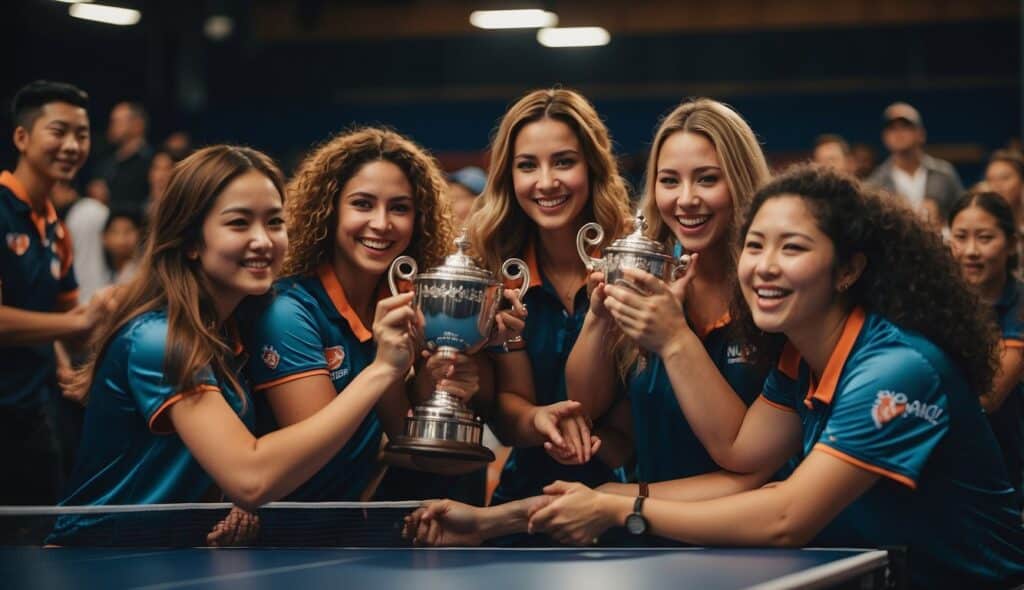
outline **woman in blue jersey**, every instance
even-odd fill
[[[1011,481],[1020,493],[1022,464],[1021,455],[1021,412],[1022,394],[1021,379],[1024,374],[1024,319],[1022,305],[1022,283],[1014,276],[1018,265],[1017,235],[1013,209],[998,193],[975,193],[965,195],[955,203],[949,214],[950,245],[964,279],[989,308],[1001,334],[999,345],[999,368],[991,389],[980,397],[981,404],[987,415],[1003,455]]]
[[[282,279],[275,285],[275,299],[244,334],[247,345],[253,352],[248,365],[257,404],[262,411],[257,430],[264,433],[302,421],[338,399],[362,395],[359,390],[367,386],[357,378],[373,362],[377,345],[369,328],[377,302],[389,297],[386,274],[393,260],[401,254],[414,257],[422,270],[440,264],[453,243],[450,218],[444,197],[445,181],[433,158],[419,146],[394,131],[368,127],[339,134],[317,148],[303,161],[289,187],[286,208],[291,244]],[[350,428],[346,445],[309,481],[289,495],[289,500],[358,500],[375,477],[382,433],[401,434],[409,402],[404,382],[398,382]],[[465,381],[472,381],[478,374],[466,365],[473,362],[462,355],[459,361]],[[443,383],[447,389],[469,395],[466,383]],[[431,476],[406,474],[420,480],[419,488]]]
[[[648,225],[647,236],[663,244],[670,253],[677,242],[686,253],[701,257],[694,277],[689,282],[685,308],[679,304],[684,294],[677,292],[678,301],[657,299],[665,305],[656,312],[667,325],[688,324],[704,346],[709,357],[735,392],[749,405],[759,394],[771,363],[754,361],[749,345],[730,320],[730,304],[735,290],[737,249],[735,236],[743,213],[757,188],[769,179],[768,167],[753,132],[741,116],[724,104],[708,99],[686,101],[664,118],[654,138],[648,161],[643,209]],[[720,470],[683,418],[672,384],[689,379],[688,366],[664,355],[668,338],[646,341],[642,347],[624,334],[605,305],[607,296],[614,300],[617,290],[605,288],[602,273],[594,273],[590,279],[597,284],[591,296],[591,307],[565,370],[569,397],[581,402],[593,419],[603,415],[624,389],[633,409],[633,435],[637,451],[637,476],[641,485],[707,473]],[[608,485],[605,489],[636,496],[637,485]],[[663,490],[657,485],[649,489],[653,497],[662,497]],[[759,475],[758,483],[771,475],[770,471]],[[673,286],[677,290],[684,284],[678,280]]]
[[[176,166],[166,192],[155,209],[138,275],[119,293],[120,305],[96,340],[97,355],[85,366],[75,387],[89,391],[83,437],[64,505],[89,505],[199,502],[215,484],[231,501],[247,509],[283,497],[312,476],[340,450],[362,418],[390,387],[402,380],[412,362],[417,317],[408,294],[380,301],[372,328],[378,346],[371,366],[358,376],[358,394],[340,399],[295,425],[259,438],[250,433],[254,408],[239,368],[248,352],[239,345],[235,328],[236,310],[268,292],[288,246],[283,214],[283,184],[279,170],[265,154],[244,147],[214,146],[199,151]],[[59,519],[49,543],[73,544],[111,517],[69,516]]]
[[[780,466],[795,454],[800,463],[785,481],[725,497],[697,477],[674,482],[682,501],[651,499],[645,503],[560,482],[545,490],[557,498],[533,515],[529,526],[569,542],[585,542],[607,527],[623,523],[637,503],[651,533],[694,544],[798,546],[808,544],[907,547],[911,582],[918,588],[1000,586],[1024,576],[1024,538],[1016,500],[994,438],[979,405],[979,393],[990,392],[996,367],[996,336],[988,314],[965,285],[939,236],[895,202],[863,191],[855,180],[826,169],[797,167],[759,190],[749,208],[738,266],[739,286],[747,305],[740,319],[753,333],[783,333],[789,342],[765,383],[762,396],[748,409],[707,359],[697,336],[683,324],[667,325],[652,313],[655,299],[674,296],[645,273],[631,275],[653,294],[645,300],[625,295],[607,306],[629,336],[643,343],[669,331],[680,363],[689,364],[690,381],[676,390],[689,423],[719,465],[742,475]]]
[[[719,465],[741,475],[779,466],[795,455],[800,463],[785,481],[737,493],[703,475],[672,482],[674,499],[647,499],[597,492],[577,483],[558,482],[546,488],[547,499],[531,499],[528,528],[570,543],[588,543],[607,529],[630,520],[633,530],[701,545],[780,546],[822,545],[907,547],[911,584],[921,588],[1005,586],[1024,577],[1024,537],[1014,496],[994,438],[979,405],[977,392],[989,392],[995,368],[996,338],[986,312],[966,287],[942,241],[909,210],[881,196],[864,193],[855,180],[826,169],[799,167],[773,180],[756,193],[742,229],[743,243],[736,271],[746,308],[736,312],[755,340],[762,333],[782,333],[790,340],[749,411],[709,359],[699,339],[685,323],[667,324],[650,312],[675,295],[645,272],[628,273],[650,296],[607,298],[609,310],[629,336],[642,344],[670,331],[681,362],[689,364],[691,380],[676,393],[689,423]],[[517,523],[491,512],[438,502],[429,519],[413,523],[426,540],[461,542]]]
[[[515,256],[527,261],[532,275],[524,299],[528,312],[522,342],[509,342],[510,353],[494,355],[498,406],[493,424],[497,435],[514,447],[494,495],[494,503],[536,495],[551,480],[561,478],[597,485],[617,478],[612,468],[621,465],[621,457],[579,465],[565,465],[547,454],[543,444],[558,440],[540,408],[558,403],[567,410],[577,406],[566,401],[564,367],[587,310],[586,269],[575,250],[576,233],[584,223],[597,220],[605,229],[606,245],[627,228],[629,217],[627,192],[616,165],[608,132],[590,103],[578,93],[564,89],[531,91],[507,110],[493,138],[487,188],[476,201],[468,225],[472,248],[490,270],[497,271],[503,260]],[[575,462],[585,461],[596,448],[585,423],[568,419],[562,424],[571,442],[564,445]],[[603,454],[616,447],[606,439]]]

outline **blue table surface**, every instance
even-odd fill
[[[706,590],[746,588],[801,588],[811,580],[838,582],[853,575],[884,566],[888,559],[883,551],[840,549],[781,550],[772,549],[405,549],[274,549],[138,549],[9,547],[0,549],[0,588],[135,588],[158,589],[183,588],[258,588],[300,590],[331,587],[367,589],[401,588],[461,590],[542,589],[631,590],[637,588],[698,588]]]

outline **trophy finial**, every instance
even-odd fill
[[[467,234],[467,229],[463,227],[453,242],[459,254],[465,255],[469,248],[470,243]]]
[[[648,229],[648,225],[646,221],[646,218],[642,210],[638,209],[635,216],[634,221],[634,234],[641,234]]]

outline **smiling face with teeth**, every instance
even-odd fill
[[[836,258],[833,242],[819,227],[815,217],[801,196],[782,195],[765,201],[756,214],[745,237],[737,269],[742,292],[757,327],[768,332],[786,334],[792,340],[807,341],[797,336],[808,331],[819,330],[821,325],[836,325],[823,319],[845,313],[836,285],[853,278],[849,271],[835,270]]]
[[[706,253],[710,251],[715,259],[728,252],[730,231],[733,220],[733,198],[715,147],[703,134],[692,132],[677,132],[665,139],[657,155],[656,176],[654,184],[654,197],[661,217],[686,251]]]
[[[579,138],[567,124],[557,119],[543,118],[523,126],[515,138],[512,175],[514,191],[519,205],[529,218],[543,231],[555,231],[569,229],[574,233],[581,222],[582,214],[590,198],[590,189],[587,163],[583,156]]]
[[[90,143],[89,120],[85,109],[65,102],[52,102],[41,106],[39,115],[31,124],[31,130],[21,126],[16,127],[14,137],[15,144],[20,154],[21,162],[26,164],[38,174],[50,181],[70,181],[89,155]]]
[[[334,252],[335,267],[339,277],[356,277],[369,275],[368,280],[375,281],[386,272],[392,261],[409,247],[413,235],[416,214],[411,184],[402,169],[390,161],[376,160],[364,165],[343,185],[336,208],[337,212]]]
[[[198,259],[200,269],[206,278],[214,300],[223,318],[246,296],[264,294],[270,289],[272,282],[279,272],[287,249],[288,240],[282,213],[282,198],[273,182],[261,172],[252,169],[232,180],[216,199],[203,222],[202,231],[202,242],[190,258]]]

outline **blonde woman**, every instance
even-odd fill
[[[554,479],[581,481],[595,485],[619,479],[613,468],[621,465],[621,447],[605,439],[604,461],[587,462],[601,444],[591,436],[584,420],[571,418],[577,404],[566,401],[564,366],[589,305],[586,269],[576,252],[575,239],[580,226],[593,220],[603,225],[609,242],[623,232],[630,216],[627,192],[613,156],[608,131],[589,102],[579,94],[567,89],[536,90],[519,99],[504,115],[493,139],[487,187],[475,204],[468,226],[473,249],[489,268],[496,271],[504,260],[515,255],[527,261],[532,275],[524,297],[528,312],[522,339],[508,342],[509,353],[495,355],[497,392],[496,433],[514,446],[493,499],[496,504],[537,494]]]
[[[683,292],[675,293],[676,298],[633,298],[628,287],[604,284],[600,272],[591,277],[596,284],[587,318],[567,366],[569,397],[581,402],[589,415],[597,419],[612,407],[623,383],[632,407],[634,436],[637,450],[637,475],[646,496],[645,484],[716,472],[720,469],[690,428],[681,410],[675,383],[695,379],[690,364],[677,362],[678,351],[665,349],[672,330],[666,329],[651,337],[633,338],[637,306],[663,305],[655,311],[665,327],[687,324],[698,338],[721,378],[749,405],[759,394],[770,364],[752,360],[749,342],[732,327],[730,306],[736,286],[737,232],[742,214],[758,186],[769,180],[768,166],[752,130],[738,113],[718,101],[701,99],[684,102],[664,118],[654,138],[647,166],[643,211],[648,222],[647,236],[663,244],[670,252],[677,242],[687,254],[701,259],[682,306]],[[722,486],[734,485],[735,476],[721,473]],[[638,486],[616,486],[620,492],[635,495]],[[664,486],[655,486],[650,493],[662,495]],[[677,281],[670,288],[680,290],[683,281]]]

